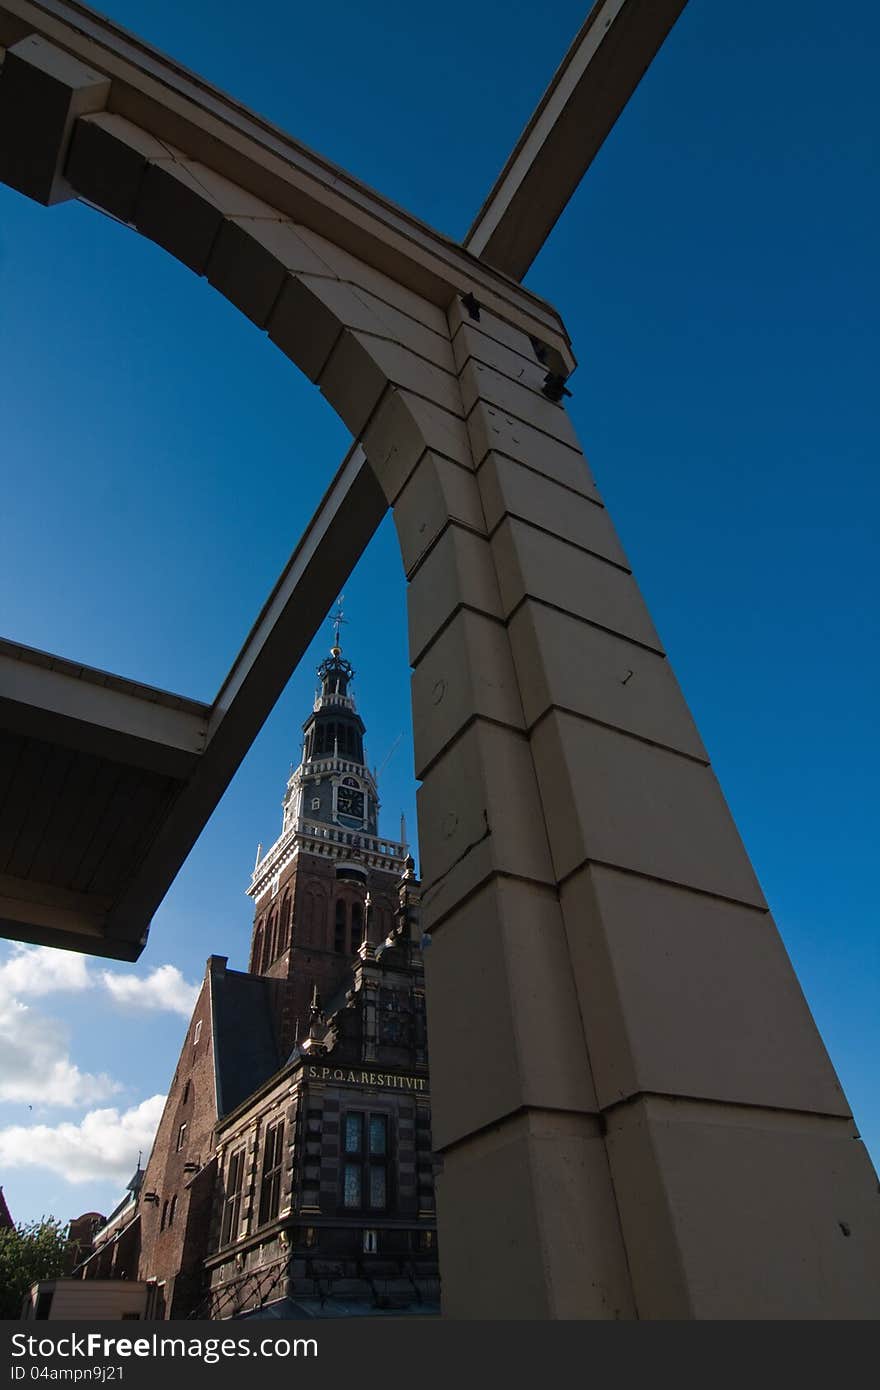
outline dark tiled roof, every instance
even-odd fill
[[[136,1196],[140,1191],[145,1175],[145,1170],[141,1168],[139,1162],[135,1172],[127,1185],[126,1191],[133,1193]]]
[[[212,982],[214,1050],[219,1118],[232,1111],[282,1065],[273,1026],[272,990],[277,982],[245,973],[226,970],[214,975]]]
[[[0,1229],[14,1227],[14,1222],[8,1208],[3,1192],[2,1186],[0,1186]]]
[[[134,1206],[134,1196],[127,1191],[125,1195],[108,1216],[102,1226],[109,1226],[123,1211],[128,1205]]]

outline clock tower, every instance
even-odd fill
[[[378,834],[378,795],[375,782],[364,761],[364,725],[356,709],[350,689],[354,671],[337,643],[317,670],[321,685],[313,710],[304,726],[303,760],[290,780],[285,801],[285,820],[303,818],[374,837]]]
[[[281,835],[264,854],[260,848],[248,892],[255,904],[249,973],[277,980],[277,1013],[281,1044],[285,1048],[307,1033],[315,990],[325,1004],[342,988],[356,962],[362,942],[378,946],[393,932],[399,907],[399,886],[404,875],[415,882],[407,845],[381,836],[378,829],[379,798],[376,778],[365,763],[364,726],[352,694],[353,668],[342,652],[337,621],[334,645],[317,670],[320,686],[303,730],[302,760],[288,780],[283,801]]]

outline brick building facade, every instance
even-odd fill
[[[156,1317],[221,1317],[386,1308],[428,1310],[437,1307],[438,1286],[424,986],[418,923],[419,887],[406,845],[378,835],[378,786],[363,757],[364,728],[351,693],[352,668],[342,655],[338,641],[318,670],[322,687],[304,727],[303,758],[285,787],[281,836],[257,861],[248,891],[255,905],[248,971],[229,970],[226,957],[210,956],[150,1156],[126,1221],[124,1245],[110,1231],[96,1238],[96,1255],[83,1267],[84,1278],[101,1273],[153,1281]]]

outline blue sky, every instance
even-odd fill
[[[818,0],[722,5],[692,0],[529,274],[527,284],[562,308],[580,362],[569,409],[707,746],[811,1006],[876,1162],[880,1156],[877,858],[876,619],[878,216],[874,56],[880,44],[880,11],[860,0],[839,27]],[[0,634],[195,697],[210,699],[349,442],[328,406],[267,340],[202,281],[131,232],[75,203],[43,210],[0,186]],[[499,3],[297,5],[255,0],[246,9],[199,0],[107,0],[112,16],[445,232],[461,237],[584,15],[582,5]],[[15,1218],[106,1209],[115,1202],[176,1062],[191,987],[213,951],[245,966],[251,911],[244,893],[258,840],[271,842],[280,827],[280,798],[330,632],[327,626],[290,685],[159,912],[138,966],[37,967],[0,945],[0,1014],[31,1058],[35,1089],[0,1078],[0,1178]],[[386,522],[346,589],[346,648],[355,665],[370,760],[379,764],[404,732],[382,776],[384,831],[395,835],[401,808],[415,827],[403,584],[393,531]]]

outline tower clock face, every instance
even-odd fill
[[[348,824],[362,825],[364,818],[364,794],[350,779],[346,779],[337,789],[337,812],[338,818]]]

